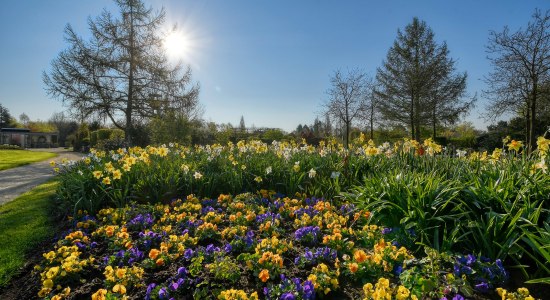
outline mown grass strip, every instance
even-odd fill
[[[39,152],[24,150],[0,150],[0,171],[36,162],[45,160],[54,157],[58,154],[47,152]]]
[[[26,262],[25,258],[28,253],[41,242],[53,236],[55,229],[54,223],[50,215],[50,201],[51,197],[55,192],[58,182],[54,180],[36,187],[10,202],[0,206],[0,287],[5,286],[9,281]]]

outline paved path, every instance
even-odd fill
[[[9,202],[30,189],[45,182],[54,176],[53,169],[49,163],[52,159],[59,163],[64,158],[71,160],[79,160],[84,154],[69,151],[62,148],[52,148],[50,149],[32,149],[32,151],[42,151],[59,153],[57,157],[40,162],[6,170],[0,171],[0,205]]]

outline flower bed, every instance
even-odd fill
[[[381,227],[371,223],[372,214],[353,205],[312,198],[283,198],[263,190],[259,194],[221,195],[216,199],[199,199],[193,195],[173,201],[169,204],[131,205],[126,207],[101,209],[94,217],[79,212],[73,219],[74,227],[48,252],[44,253],[42,262],[34,269],[41,282],[39,297],[54,299],[76,298],[109,299],[133,298],[138,299],[352,299],[408,299],[435,298],[458,299],[465,297],[491,295],[509,276],[499,260],[493,261],[472,255],[454,256],[426,248],[424,257],[414,257],[405,246],[415,232]],[[498,290],[503,299],[512,294],[517,299],[531,299],[528,291],[522,288],[514,294],[502,289]]]

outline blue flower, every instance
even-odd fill
[[[480,283],[475,285],[474,288],[479,291],[485,293],[489,292],[490,288],[489,284],[486,282],[482,282]]]
[[[470,254],[467,257],[466,263],[469,267],[470,266],[476,262],[476,257],[474,255]]]
[[[398,276],[403,272],[403,267],[401,265],[397,265],[393,268],[395,269],[393,270],[395,275]]]
[[[295,298],[295,297],[292,293],[288,292],[287,292],[283,294],[282,294],[280,298],[282,300],[294,300]]]
[[[151,294],[151,293],[156,286],[156,284],[154,283],[150,283],[152,284],[149,284],[146,291],[146,295],[145,300],[150,300]]]
[[[315,291],[314,286],[312,282],[308,280],[309,281],[305,281],[303,285],[303,299],[306,300],[311,300],[315,299]]]
[[[320,234],[321,234],[320,229],[318,226],[307,226],[305,227],[299,228],[299,229],[295,231],[295,239],[302,242],[315,243],[318,241]]]
[[[159,291],[158,296],[159,294],[159,299],[166,299],[169,295],[167,290],[165,289],[167,288],[161,288]]]
[[[185,267],[179,267],[177,271],[179,279],[180,278],[185,278],[187,273],[187,271]]]
[[[388,234],[392,232],[394,230],[391,228],[383,228],[381,232],[381,233],[385,235],[386,234]]]
[[[193,257],[194,253],[195,252],[191,249],[189,248],[184,251],[184,258],[187,260],[191,259]]]
[[[173,282],[169,285],[169,289],[173,291],[175,291],[179,288],[179,284],[177,282]]]

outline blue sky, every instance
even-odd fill
[[[183,62],[191,65],[194,79],[201,85],[200,100],[205,109],[204,120],[237,125],[242,114],[247,125],[278,127],[291,132],[299,123],[310,124],[321,111],[321,105],[327,99],[326,91],[330,86],[330,77],[334,70],[360,68],[373,77],[393,42],[398,28],[404,28],[416,15],[433,29],[437,42],[446,41],[459,71],[468,71],[468,92],[480,96],[477,106],[467,119],[483,130],[487,126],[479,117],[486,104],[480,93],[485,87],[482,79],[491,69],[484,50],[490,30],[501,31],[506,24],[514,31],[527,25],[535,8],[550,9],[550,2],[543,0],[513,1],[509,0],[417,1],[406,0],[390,1],[317,1],[312,0],[248,1],[232,0],[172,1],[153,0],[144,2],[154,8],[166,7],[168,25],[176,23],[189,40],[189,48]],[[64,111],[60,101],[47,97],[41,78],[42,71],[49,69],[50,63],[66,45],[63,40],[63,29],[68,22],[83,36],[88,35],[87,18],[98,16],[104,7],[115,13],[117,8],[111,0],[84,0],[28,1],[6,0],[0,13],[0,102],[15,116],[25,113],[33,120],[47,120],[53,112]]]

